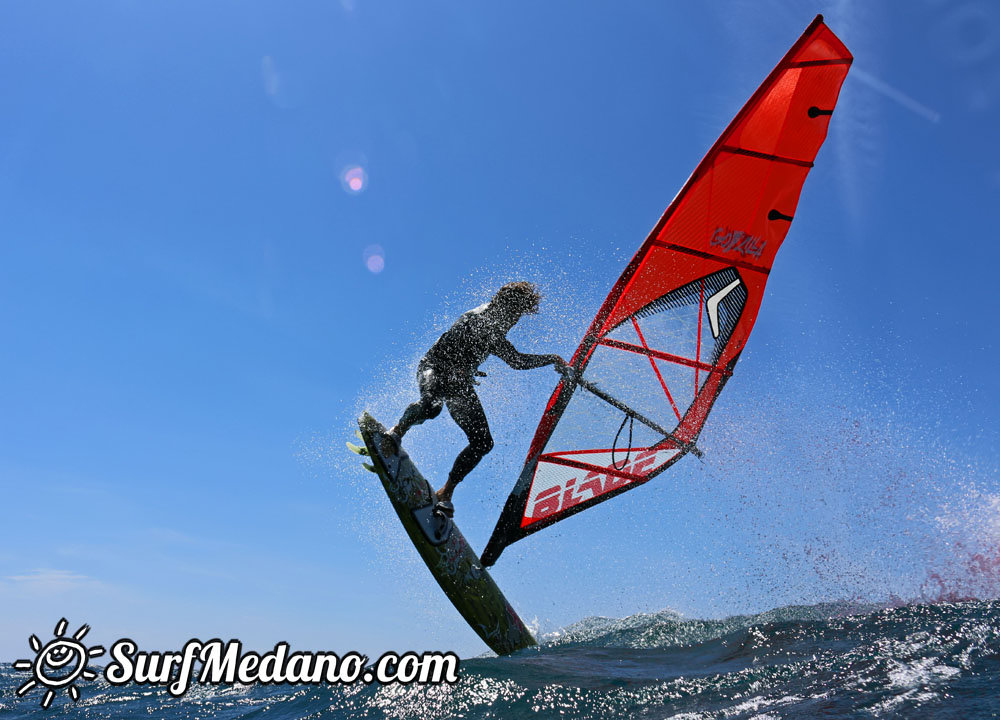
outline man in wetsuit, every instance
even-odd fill
[[[492,449],[494,444],[483,408],[474,389],[476,376],[486,376],[477,369],[492,353],[515,369],[531,369],[554,364],[559,371],[566,371],[567,365],[561,357],[552,354],[536,355],[520,353],[505,336],[523,315],[537,313],[541,296],[530,282],[510,282],[499,289],[491,301],[465,313],[434,344],[419,363],[417,374],[421,398],[407,407],[398,423],[389,430],[389,435],[398,445],[407,431],[413,426],[439,415],[443,406],[447,405],[450,414],[467,436],[469,443],[458,455],[444,486],[437,491],[438,508],[448,515],[453,513],[451,498],[456,486]]]

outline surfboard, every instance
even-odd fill
[[[365,467],[378,475],[389,500],[414,546],[442,590],[469,625],[490,648],[499,655],[506,655],[537,644],[535,639],[500,590],[454,522],[433,517],[434,491],[404,450],[387,437],[385,429],[371,414],[364,413],[359,420],[359,428],[364,447],[347,444],[351,451],[371,459]]]

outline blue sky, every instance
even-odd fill
[[[1000,8],[970,0],[897,4],[838,2],[420,4],[343,0],[287,4],[166,2],[4,3],[0,14],[0,465],[0,661],[24,656],[28,633],[46,634],[60,617],[92,624],[95,642],[130,636],[149,648],[174,649],[191,637],[237,637],[262,648],[284,639],[301,648],[340,650],[484,649],[436,588],[398,527],[380,490],[343,448],[359,410],[368,407],[389,423],[415,395],[414,363],[440,330],[508,278],[531,278],[546,291],[545,308],[510,335],[522,350],[570,354],[619,271],[724,126],[818,11],[857,58],[771,279],[754,335],[702,438],[706,462],[687,458],[674,473],[510,547],[493,574],[525,619],[548,631],[591,614],[621,615],[670,607],[697,617],[761,610],[793,602],[921,596],[928,574],[956,566],[954,581],[995,593],[989,579],[961,577],[963,552],[1000,546],[996,284],[1000,149],[994,132],[1000,103]],[[555,378],[548,369],[516,374],[493,359],[482,392],[498,447],[455,495],[463,531],[482,548],[523,460],[529,436]],[[430,478],[442,478],[461,444],[460,432],[446,415],[414,431],[406,444]]]

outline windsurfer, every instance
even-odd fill
[[[437,491],[438,509],[446,515],[454,514],[451,499],[455,488],[493,448],[494,443],[483,408],[474,388],[478,383],[475,378],[486,376],[477,369],[491,355],[496,355],[512,368],[520,370],[555,365],[558,371],[566,372],[569,366],[560,356],[553,354],[522,354],[505,336],[524,315],[537,313],[541,297],[533,284],[522,281],[504,284],[489,302],[465,313],[434,343],[418,364],[417,377],[421,398],[407,407],[398,423],[387,433],[398,446],[406,432],[413,426],[438,416],[445,404],[454,420],[467,436],[469,444],[459,453],[444,485]]]

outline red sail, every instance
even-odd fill
[[[731,122],[675,198],[615,284],[572,359],[575,376],[557,384],[532,441],[524,468],[482,557],[483,565],[492,565],[507,544],[653,478],[689,452],[699,452],[694,444],[718,395],[731,373],[753,327],[773,261],[794,216],[801,188],[822,142],[853,56],[818,16]]]

